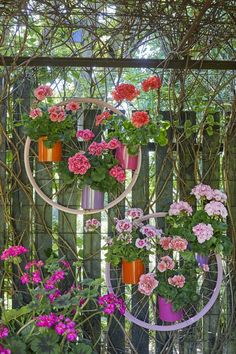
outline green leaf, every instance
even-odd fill
[[[20,339],[16,337],[11,337],[7,338],[7,348],[11,349],[11,353],[14,354],[26,354],[27,352],[27,348],[25,343]]]
[[[213,134],[213,130],[212,126],[208,126],[206,129],[207,134],[210,136],[214,135]]]
[[[50,330],[49,329],[48,333],[43,333],[38,335],[33,339],[31,343],[31,347],[32,351],[38,354],[40,353],[47,354],[59,354],[61,353],[59,344],[58,343],[59,338],[56,333]]]
[[[6,324],[10,322],[12,320],[14,320],[23,315],[30,313],[33,310],[27,305],[25,306],[23,306],[19,309],[14,309],[8,310],[3,313],[3,319],[5,323]]]
[[[92,354],[93,352],[93,351],[90,345],[83,343],[78,343],[78,344],[73,346],[73,353],[80,354]]]

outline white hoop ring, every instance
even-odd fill
[[[109,203],[102,209],[95,209],[89,210],[68,208],[53,201],[46,195],[42,191],[37,184],[34,178],[31,170],[29,158],[31,139],[27,137],[24,150],[24,162],[27,176],[32,186],[40,197],[47,203],[53,207],[64,212],[68,212],[68,213],[77,215],[92,214],[108,210],[116,205],[126,197],[131,191],[137,180],[140,170],[142,157],[141,148],[139,148],[137,169],[133,173],[132,179],[130,183],[122,194],[113,201]],[[74,98],[67,101],[62,102],[57,105],[64,105],[72,101],[80,103],[92,103],[102,107],[110,110],[119,115],[124,115],[121,111],[109,104],[101,100],[94,98]]]

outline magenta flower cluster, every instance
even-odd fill
[[[5,326],[0,326],[0,339],[3,339],[7,337],[9,333],[9,329]]]
[[[5,249],[2,253],[0,257],[0,259],[5,261],[11,258],[12,257],[17,257],[28,252],[29,250],[23,246],[12,246],[7,249]]]
[[[11,350],[3,347],[4,346],[0,344],[0,354],[11,354]]]
[[[122,315],[125,313],[126,307],[124,302],[122,298],[120,298],[116,295],[114,293],[110,293],[103,296],[100,296],[98,300],[98,304],[102,307],[105,314],[113,314],[117,309]]]
[[[78,334],[78,332],[75,327],[76,327],[76,323],[69,318],[67,316],[65,319],[64,315],[59,315],[59,316],[54,313],[50,313],[49,315],[41,315],[36,318],[35,321],[36,326],[40,327],[53,328],[58,335],[65,335],[67,340],[70,341],[76,341]]]

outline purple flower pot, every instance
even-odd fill
[[[104,207],[104,193],[97,190],[94,190],[92,189],[88,186],[87,186],[83,188],[82,193],[82,201],[81,205],[83,209],[103,209]]]
[[[158,297],[159,316],[159,318],[163,321],[170,322],[174,322],[179,321],[182,319],[184,314],[182,309],[178,311],[174,311],[172,305],[172,303],[167,301],[166,299],[159,296]]]
[[[197,262],[200,266],[201,267],[203,267],[203,265],[208,265],[208,262],[209,258],[210,257],[206,256],[196,253],[195,256],[195,258]]]
[[[127,169],[135,170],[137,169],[138,159],[138,154],[136,155],[130,155],[127,150],[127,148],[125,145],[122,145],[116,149],[116,153],[115,156],[116,158],[119,162],[122,168]]]

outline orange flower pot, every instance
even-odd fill
[[[41,162],[58,162],[62,160],[62,143],[59,141],[54,144],[52,148],[47,148],[44,143],[45,139],[46,141],[48,137],[44,136],[38,139],[38,161]]]
[[[144,274],[145,269],[143,261],[139,259],[135,260],[136,261],[129,262],[125,259],[123,257],[122,262],[122,282],[125,284],[134,284],[132,285],[138,284],[140,276],[143,274]]]

